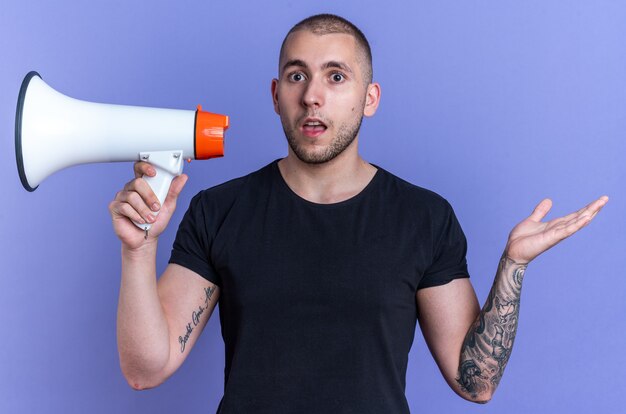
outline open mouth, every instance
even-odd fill
[[[303,124],[302,128],[306,135],[318,135],[324,132],[328,127],[322,122],[318,120],[311,119],[307,119]]]

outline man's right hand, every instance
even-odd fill
[[[148,176],[156,176],[156,170],[148,163],[139,161],[134,164],[135,179],[127,183],[122,190],[117,193],[113,201],[109,204],[109,208],[115,233],[120,239],[125,248],[135,250],[147,244],[154,243],[166,227],[176,207],[176,201],[188,178],[184,173],[173,180],[163,206],[160,206],[157,197],[145,180],[141,178],[144,174]],[[153,224],[145,240],[145,232],[138,228],[132,221]],[[153,214],[158,211],[158,215]]]

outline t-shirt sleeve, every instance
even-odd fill
[[[203,198],[202,193],[198,193],[191,201],[189,207],[184,216],[179,226],[173,245],[169,262],[183,266],[197,273],[204,278],[213,283],[221,287],[221,279],[219,275],[215,270],[210,259],[210,249],[213,236],[210,225],[215,225],[209,212],[209,207]]]
[[[418,289],[437,286],[446,284],[455,279],[462,278],[469,278],[466,259],[467,247],[466,239],[461,227],[451,206],[446,201],[446,208],[443,221],[439,221],[440,228],[434,230],[434,234],[438,234],[433,251],[433,260],[430,266],[426,270],[419,284]]]

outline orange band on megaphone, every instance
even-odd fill
[[[211,158],[222,157],[224,153],[224,132],[229,126],[229,120],[228,116],[202,111],[201,105],[198,105],[196,113],[195,132],[195,159],[207,159]]]

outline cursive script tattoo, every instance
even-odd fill
[[[500,261],[497,274],[487,300],[477,319],[468,332],[462,346],[460,364],[456,380],[463,392],[467,393],[469,398],[480,402],[493,393],[499,382],[510,356],[517,329],[522,282],[527,264],[517,263],[504,255]]]
[[[179,342],[181,345],[181,353],[184,352],[186,344],[190,336],[193,331],[193,327],[192,327],[190,322],[186,326],[186,332],[183,336],[179,336]]]
[[[184,335],[179,336],[178,340],[181,347],[181,353],[185,352],[186,345],[189,339],[191,334],[194,330],[201,322],[200,317],[209,307],[210,298],[211,299],[216,288],[214,286],[209,288],[204,288],[205,296],[203,304],[198,306],[198,308],[192,312],[191,322],[187,323],[185,328],[186,330]]]
[[[194,311],[192,314],[192,321],[195,327],[196,326],[200,323],[200,317],[205,310],[207,308],[200,306],[199,306],[197,311]]]

